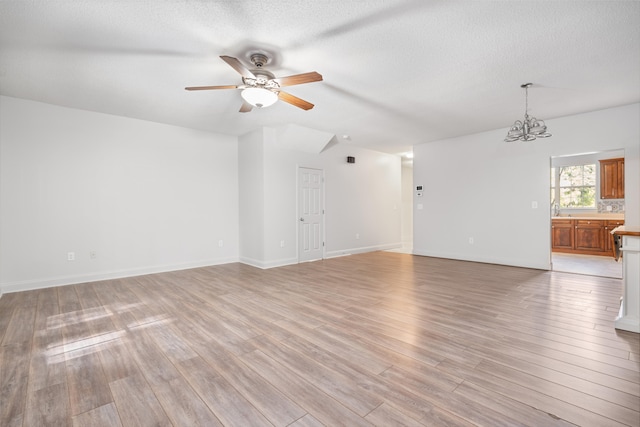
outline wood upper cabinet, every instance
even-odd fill
[[[597,220],[575,220],[574,249],[581,251],[605,252],[605,246],[604,231],[605,221]]]
[[[614,158],[612,159],[600,160],[600,199],[621,199],[625,197],[624,190],[624,158]]]

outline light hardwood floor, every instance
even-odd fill
[[[5,426],[321,426],[399,425],[506,426],[639,426],[640,417],[640,335],[613,329],[621,291],[621,280],[422,257],[399,253],[377,252],[265,270],[234,264],[9,294],[0,298],[0,425]]]

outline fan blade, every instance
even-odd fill
[[[276,82],[282,87],[314,82],[323,80],[323,76],[314,71],[315,72],[311,72],[284,77],[276,78],[272,80]]]
[[[247,102],[245,101],[243,101],[243,103],[239,111],[239,112],[243,113],[250,112],[253,108],[253,106]]]
[[[245,78],[256,79],[256,76],[250,71],[236,58],[224,55],[220,56],[224,61],[228,64],[235,70]]]
[[[207,90],[228,89],[235,89],[239,88],[238,86],[234,85],[223,85],[221,86],[207,86],[189,87],[185,87],[185,90],[193,91],[194,90]]]
[[[290,104],[305,110],[311,110],[315,105],[308,102],[283,91],[279,91],[278,94],[279,99]]]

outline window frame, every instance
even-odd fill
[[[599,166],[597,161],[593,162],[588,162],[575,164],[571,164],[559,166],[552,166],[551,170],[554,180],[550,190],[552,207],[556,204],[558,205],[558,210],[597,210],[599,194]],[[593,166],[595,176],[593,185],[579,185],[561,186],[561,180],[560,176],[563,168],[570,168],[581,167],[582,171],[583,183],[584,181],[584,166]],[[560,205],[562,189],[582,189],[584,188],[593,188],[594,199],[593,200],[593,205],[589,206],[562,206]]]

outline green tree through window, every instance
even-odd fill
[[[596,208],[596,164],[588,164],[586,165],[567,166],[556,168],[557,175],[558,191],[553,191],[551,194],[560,196],[558,202],[560,208]]]

